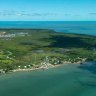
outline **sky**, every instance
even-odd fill
[[[0,0],[0,21],[96,21],[96,0]]]

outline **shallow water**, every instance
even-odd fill
[[[0,96],[96,96],[96,74],[87,69],[81,68],[77,65],[65,65],[57,68],[54,68],[43,71],[44,70],[40,70],[29,72],[20,72],[4,75],[0,76]]]

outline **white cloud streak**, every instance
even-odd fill
[[[21,11],[7,10],[1,10],[0,12],[0,16],[47,16],[58,15],[55,13],[45,13],[33,12]]]

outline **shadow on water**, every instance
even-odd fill
[[[93,87],[91,88],[96,88],[96,62],[87,62],[78,66],[76,67],[83,70],[79,71],[81,72],[75,72],[75,74],[78,74],[76,78],[75,77],[76,82],[80,84],[81,86],[86,87],[91,87],[89,88]],[[85,70],[85,71],[84,72],[84,70]]]
[[[87,62],[77,67],[84,70],[86,70],[92,73],[93,75],[90,76],[89,74],[88,78],[90,79],[88,79],[84,82],[83,82],[79,80],[77,81],[83,86],[89,86],[93,88],[94,87],[96,87],[96,80],[95,82],[96,78],[96,62],[95,61],[93,62]]]
[[[91,43],[85,42],[89,40],[90,42],[90,39],[86,37],[82,38],[84,37],[78,36],[71,36],[59,35],[55,35],[57,36],[52,35],[52,36],[49,37],[51,38],[43,38],[40,40],[45,41],[51,41],[50,45],[46,46],[47,47],[63,48],[75,48],[73,47],[78,48],[86,48],[94,46],[94,44],[89,44]],[[84,39],[85,39],[85,40],[84,41]]]
[[[83,82],[78,82],[83,86],[85,86],[96,87],[96,82],[85,82],[87,83]]]
[[[92,74],[96,74],[96,62],[95,61],[93,62],[87,62],[79,66],[78,67],[78,68],[90,71]]]

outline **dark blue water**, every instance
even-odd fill
[[[0,24],[0,28],[34,28],[38,29],[36,28],[41,29],[52,29],[58,32],[74,33],[85,34],[92,35],[96,35],[96,21],[1,21]]]

